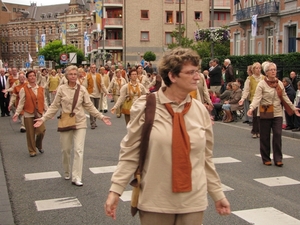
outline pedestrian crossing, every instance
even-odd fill
[[[275,208],[271,207],[267,207],[263,208],[246,209],[234,211],[231,213],[250,223],[248,224],[263,225],[269,224],[276,225],[280,225],[284,224],[289,225],[300,225],[300,220],[297,219]],[[38,200],[34,201],[37,211],[58,210],[69,208],[78,207],[82,207],[82,205],[77,197],[72,196],[70,197],[58,198],[52,199]],[[290,178],[286,176],[278,176],[276,177],[261,177],[253,179],[255,181],[260,184],[264,185],[270,188],[279,186],[298,185],[300,184],[300,181]],[[47,172],[33,173],[23,175],[26,182],[31,182],[40,180],[44,179],[48,179],[63,178],[58,171],[51,171]],[[104,167],[93,167],[89,168],[90,172],[96,175],[107,174],[112,174],[115,170],[117,166],[106,166]],[[241,163],[242,161],[232,157],[220,157],[212,159],[215,164],[220,164]],[[131,198],[132,191],[125,191],[120,198],[123,202],[129,202]],[[225,184],[222,184],[222,188],[224,192],[233,191],[234,193],[234,187],[230,187]],[[283,158],[288,159],[293,158],[293,156],[287,155],[283,155]],[[260,157],[259,153],[254,155]]]

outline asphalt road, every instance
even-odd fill
[[[86,224],[95,224],[107,225],[111,224],[124,225],[132,225],[139,224],[138,216],[132,218],[130,214],[130,203],[126,201],[120,201],[117,213],[117,220],[115,221],[105,216],[103,206],[107,196],[110,185],[111,173],[95,174],[89,169],[95,167],[115,166],[118,160],[119,144],[126,131],[124,118],[118,118],[114,115],[107,113],[112,119],[113,126],[106,126],[101,121],[97,122],[98,126],[95,130],[87,129],[84,157],[83,178],[84,187],[78,187],[71,185],[71,181],[65,181],[62,177],[29,181],[25,181],[26,174],[56,171],[63,176],[59,140],[59,134],[56,130],[57,122],[56,118],[46,123],[46,135],[44,139],[44,154],[38,154],[35,158],[30,158],[27,150],[25,134],[19,133],[19,124],[13,122],[8,117],[0,118],[0,139],[4,165],[15,224],[20,225],[50,225],[71,224],[75,225]],[[299,221],[290,224],[300,224],[300,203],[299,192],[300,184],[286,185],[271,187],[258,182],[253,179],[285,176],[300,182],[299,168],[300,162],[299,139],[283,137],[283,153],[294,158],[284,159],[284,166],[280,168],[273,166],[267,167],[262,164],[260,157],[256,156],[259,152],[259,140],[250,138],[250,127],[240,122],[227,124],[219,123],[214,124],[215,143],[214,156],[216,160],[231,160],[237,160],[237,162],[217,163],[216,167],[223,184],[233,189],[225,192],[231,204],[232,211],[271,207]],[[238,225],[261,224],[247,221],[233,213],[229,216],[222,217],[217,214],[214,208],[214,204],[209,197],[209,205],[205,214],[204,225]],[[77,207],[38,211],[35,201],[54,199],[59,198],[76,198],[81,204]],[[263,224],[276,224],[267,222]],[[131,189],[128,185],[127,190]]]

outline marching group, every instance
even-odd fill
[[[115,219],[118,200],[126,185],[139,164],[139,144],[142,138],[142,129],[145,117],[146,94],[153,93],[156,98],[155,115],[150,137],[141,186],[141,195],[138,206],[142,224],[153,224],[153,221],[189,221],[189,224],[197,224],[202,221],[203,213],[207,205],[206,191],[215,199],[217,211],[222,215],[230,214],[230,206],[222,190],[221,183],[212,161],[213,137],[211,120],[221,120],[225,123],[233,122],[237,113],[245,112],[245,122],[252,126],[252,138],[260,138],[260,151],[264,165],[272,166],[270,138],[272,129],[273,137],[272,145],[274,164],[279,167],[283,166],[281,144],[284,105],[287,125],[285,129],[300,131],[300,122],[298,108],[300,108],[300,83],[296,81],[295,72],[291,72],[291,79],[285,77],[282,82],[276,77],[277,71],[276,64],[269,62],[260,63],[256,62],[247,69],[248,76],[245,82],[240,78],[235,79],[234,71],[229,59],[224,60],[222,67],[217,59],[210,60],[209,70],[199,71],[199,56],[190,49],[177,48],[165,54],[160,63],[157,74],[149,64],[124,69],[122,64],[98,67],[94,64],[84,67],[68,66],[62,74],[61,69],[53,70],[43,69],[36,71],[32,70],[25,72],[13,68],[8,70],[0,69],[1,100],[1,116],[13,114],[13,121],[21,120],[20,132],[26,132],[28,150],[31,157],[44,152],[42,142],[46,129],[44,123],[55,116],[57,112],[75,115],[76,129],[60,133],[60,140],[64,173],[64,178],[77,186],[82,186],[82,172],[84,145],[87,125],[85,111],[90,112],[90,127],[93,131],[97,126],[96,119],[102,120],[106,125],[111,125],[110,118],[104,115],[108,110],[108,98],[115,104],[110,110],[119,119],[123,114],[127,128],[127,134],[121,142],[119,163],[112,177],[112,185],[105,206],[106,214]],[[169,204],[160,197],[164,194],[168,200]],[[74,153],[73,163],[70,159],[72,149]],[[263,118],[265,112],[272,116]],[[156,152],[157,148],[164,152]],[[155,176],[158,172],[162,176]],[[195,117],[195,113],[201,117]]]

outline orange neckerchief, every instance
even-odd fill
[[[128,90],[129,88],[128,93],[129,95],[133,96],[137,93],[139,97],[141,94],[140,89],[137,83],[135,88],[131,83],[128,83]]]
[[[192,168],[190,158],[190,139],[186,129],[184,120],[184,116],[190,108],[192,102],[187,102],[182,112],[180,113],[174,112],[169,102],[164,105],[168,111],[173,118],[172,141],[172,190],[174,193],[183,192],[188,192],[192,190]]]

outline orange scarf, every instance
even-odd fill
[[[188,192],[192,190],[192,168],[190,160],[190,140],[185,125],[184,118],[183,116],[187,113],[191,106],[191,102],[187,102],[182,112],[180,113],[174,112],[170,104],[166,102],[165,106],[168,111],[173,118],[172,141],[172,191],[175,193],[184,192]]]

